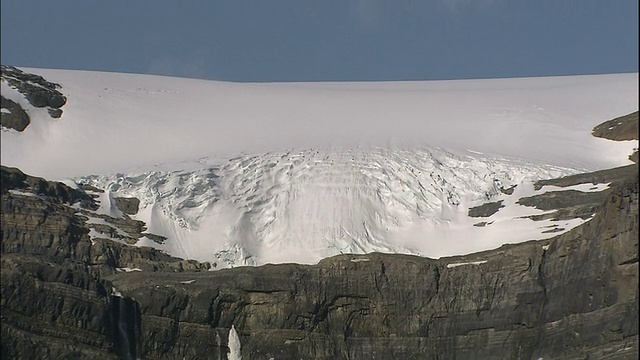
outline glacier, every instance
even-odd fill
[[[153,246],[178,257],[214,262],[220,267],[290,262],[313,263],[335,254],[380,252],[405,253],[433,257],[460,255],[495,248],[504,244],[551,237],[549,226],[557,225],[567,231],[585,220],[534,221],[526,217],[543,211],[516,204],[519,198],[541,192],[532,186],[536,180],[624,165],[638,141],[613,142],[591,136],[591,128],[603,121],[638,110],[638,73],[537,78],[436,81],[351,83],[233,83],[146,75],[22,68],[59,84],[68,100],[62,118],[53,120],[41,109],[33,108],[3,81],[2,93],[21,104],[33,119],[25,132],[1,131],[2,165],[18,167],[28,173],[72,184],[83,183],[107,190],[99,196],[100,212],[118,217],[124,215],[113,205],[113,197],[132,196],[141,200],[140,211],[131,217],[146,222],[149,232],[167,237],[161,244],[143,236],[136,246]],[[470,218],[467,209],[485,202],[502,200],[505,207],[487,218]],[[516,185],[514,195],[502,191]]]
[[[366,148],[343,150],[313,150],[240,156],[219,164],[200,158],[198,170],[164,171],[82,177],[76,181],[107,190],[101,198],[135,197],[141,200],[140,211],[133,217],[146,223],[150,232],[169,237],[167,243],[160,245],[144,237],[139,244],[159,248],[179,257],[214,262],[222,266],[255,265],[287,262],[314,263],[325,257],[343,253],[385,252],[415,254],[436,257],[464,254],[497,247],[506,242],[517,242],[556,235],[542,233],[550,223],[528,220],[521,217],[541,212],[532,209],[510,216],[484,228],[472,226],[478,221],[467,217],[467,208],[489,200],[512,198],[500,191],[515,185],[531,185],[535,180],[571,174],[576,170],[507,159],[482,157],[477,154],[457,155],[438,148],[421,148],[405,149]],[[519,207],[514,204],[506,211]]]

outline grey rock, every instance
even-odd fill
[[[48,109],[48,112],[52,118],[60,118],[62,115],[62,110],[60,109]]]
[[[475,207],[469,208],[468,212],[468,216],[473,217],[488,217],[496,213],[501,208],[505,206],[502,204],[502,200],[495,202],[489,202]]]
[[[534,189],[538,190],[547,185],[562,187],[567,187],[587,183],[599,184],[612,183],[611,186],[614,186],[637,174],[638,168],[635,166],[624,166],[615,168],[597,171],[588,173],[579,174],[553,179],[538,180],[534,185]]]
[[[138,212],[139,208],[140,200],[134,197],[116,197],[114,199],[116,207],[124,213],[130,215],[134,215]]]
[[[21,132],[25,130],[30,123],[30,119],[28,115],[20,105],[13,101],[4,97],[5,96],[0,96],[1,104],[1,108],[9,112],[4,111],[0,113],[0,125],[7,128],[16,130]]]
[[[551,191],[529,197],[520,198],[516,203],[521,205],[534,207],[541,210],[556,210],[553,212],[546,214],[530,216],[533,220],[542,220],[546,219],[561,220],[579,218],[585,220],[591,217],[604,200],[606,193],[600,192],[585,192],[574,190],[565,190],[561,191]]]
[[[639,132],[639,128],[638,111],[625,115],[608,121],[598,125],[593,129],[592,134],[594,136],[616,141],[631,140],[638,140]],[[633,153],[629,155],[629,159],[635,163],[639,163],[639,154],[637,148]]]
[[[593,128],[592,135],[596,137],[619,141],[630,140],[638,140],[639,123],[638,112],[637,110],[636,112],[615,118],[600,124]]]

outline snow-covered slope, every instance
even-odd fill
[[[182,257],[217,262],[221,265],[260,264],[271,262],[313,262],[336,253],[377,251],[412,253],[435,257],[492,249],[503,244],[553,236],[550,220],[536,222],[522,217],[542,212],[516,204],[517,198],[535,193],[531,181],[625,164],[637,141],[617,142],[591,137],[591,129],[602,121],[638,110],[638,74],[485,80],[386,83],[345,83],[243,84],[138,75],[71,71],[24,69],[61,84],[68,101],[61,120],[45,119],[46,113],[31,108],[32,124],[22,133],[2,131],[2,163],[35,175],[56,179],[71,178],[109,190],[101,196],[104,211],[114,196],[135,196],[141,200],[141,209],[134,217],[146,222],[150,232],[169,238],[160,245],[144,237],[137,245],[152,245]],[[488,200],[503,200],[504,208],[485,219],[469,218],[467,209]],[[555,224],[566,230],[584,221],[576,218]],[[20,98],[3,84],[3,96]],[[519,184],[512,196],[499,191]],[[480,219],[490,225],[478,226]]]
[[[2,149],[3,164],[22,167],[27,173],[54,178],[85,175],[89,173],[113,173],[136,167],[187,160],[214,155],[232,157],[240,153],[253,154],[291,149],[350,148],[356,145],[381,146],[419,144],[463,151],[469,150],[567,167],[595,169],[623,163],[633,146],[591,137],[591,129],[600,122],[638,109],[638,74],[481,80],[369,83],[326,83],[244,84],[142,75],[36,69],[23,69],[60,84],[69,101],[63,108],[63,118],[55,121],[35,121],[23,134],[2,133]],[[36,116],[47,116],[42,110]]]

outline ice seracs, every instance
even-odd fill
[[[143,238],[138,244],[156,247],[176,256],[218,263],[219,267],[289,262],[314,263],[325,257],[344,253],[392,252],[437,257],[463,254],[497,247],[506,242],[511,243],[552,236],[543,232],[551,222],[537,223],[522,217],[543,212],[515,204],[519,197],[535,193],[532,181],[572,174],[575,170],[487,156],[457,155],[438,148],[415,147],[388,149],[384,148],[332,149],[280,152],[241,156],[218,163],[201,159],[197,163],[202,169],[169,172],[157,171],[142,173],[83,177],[77,181],[106,190],[101,196],[106,201],[116,196],[136,197],[141,200],[140,211],[132,217],[146,222],[149,232],[166,236],[168,240],[161,245]],[[468,208],[491,199],[503,199],[508,206],[492,217],[493,224],[484,228],[473,227],[479,221],[468,216]],[[509,198],[501,190],[517,184],[515,196]],[[577,220],[563,223],[563,228],[568,229],[582,222]]]

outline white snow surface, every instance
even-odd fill
[[[293,149],[343,149],[355,146],[408,147],[413,144],[435,146],[453,150],[478,152],[573,168],[598,169],[628,163],[627,156],[637,142],[615,142],[591,137],[591,128],[604,121],[638,110],[638,73],[583,76],[441,81],[339,83],[235,83],[144,75],[80,71],[22,68],[27,72],[43,75],[46,79],[60,84],[68,100],[61,119],[51,119],[45,110],[32,108],[21,95],[2,82],[2,92],[25,107],[35,119],[24,133],[2,132],[2,163],[8,166],[16,166],[33,175],[56,178],[125,172],[132,168],[187,161],[206,156],[231,157],[241,153],[254,154]]]
[[[25,68],[59,84],[68,100],[61,119],[51,119],[44,110],[27,107],[18,92],[6,92],[29,110],[33,122],[24,132],[2,131],[2,165],[14,166],[29,174],[55,179],[75,179],[107,190],[99,195],[100,213],[122,217],[112,201],[115,196],[135,196],[141,200],[140,211],[132,217],[147,222],[148,232],[168,237],[162,246],[145,237],[136,244],[156,247],[183,258],[217,262],[219,267],[287,262],[312,263],[338,253],[399,252],[435,257],[458,255],[495,248],[503,244],[552,237],[551,226],[568,230],[584,220],[535,222],[523,217],[544,212],[516,204],[520,197],[558,189],[550,186],[534,192],[534,180],[628,164],[628,157],[638,141],[617,142],[591,137],[591,130],[596,124],[638,110],[638,73],[628,74],[513,79],[364,83],[294,83],[246,84],[141,75]],[[468,218],[468,207],[502,199],[505,207],[488,218]],[[599,191],[607,186],[587,184],[573,188],[583,191]],[[498,190],[518,184],[512,196]],[[473,226],[483,220],[488,226]]]

